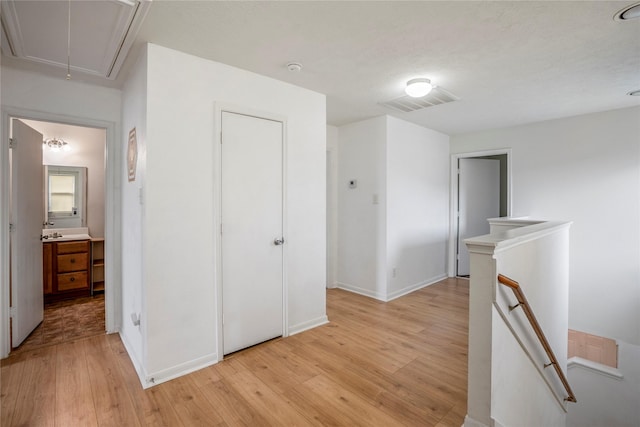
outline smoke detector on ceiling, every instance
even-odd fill
[[[302,64],[301,64],[297,62],[289,62],[287,65],[287,69],[291,72],[300,72],[302,69]]]

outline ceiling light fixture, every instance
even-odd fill
[[[619,11],[614,15],[614,20],[619,21],[624,21],[633,19],[640,18],[640,2],[638,2],[626,7]]]
[[[640,96],[640,89],[632,91],[631,91],[627,93],[627,95],[632,96]]]
[[[61,139],[57,138],[49,138],[43,142],[43,147],[45,146],[47,147],[52,151],[56,152],[63,151],[67,152],[70,151],[70,145],[65,141]]]
[[[433,87],[429,79],[425,78],[414,78],[407,82],[405,90],[406,94],[410,96],[415,98],[422,97],[428,94],[433,88]]]

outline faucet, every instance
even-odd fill
[[[43,234],[42,239],[47,239],[60,238],[64,236],[62,234],[58,232],[54,232],[54,233],[48,235],[44,235]]]

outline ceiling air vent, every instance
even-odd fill
[[[383,106],[398,111],[406,113],[434,106],[459,100],[460,98],[440,87],[434,87],[426,96],[419,98],[415,98],[405,95],[379,104]]]

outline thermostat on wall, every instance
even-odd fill
[[[357,188],[357,180],[354,179],[349,181],[349,188],[353,189],[356,188]]]

